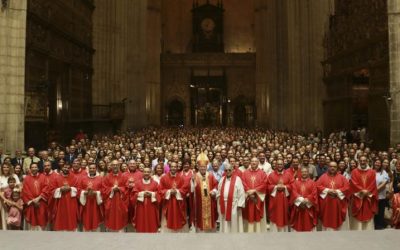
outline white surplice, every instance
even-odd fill
[[[242,209],[245,205],[245,193],[243,185],[241,179],[238,177],[236,177],[234,188],[232,203],[231,221],[225,221],[225,215],[222,215],[220,209],[220,196],[223,195],[225,204],[225,209],[227,209],[227,203],[231,181],[231,178],[226,179],[224,189],[224,193],[221,195],[222,185],[226,176],[224,176],[219,183],[218,187],[217,198],[218,210],[220,222],[220,233],[232,233],[243,232],[243,226]]]

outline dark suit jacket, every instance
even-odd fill
[[[11,159],[11,163],[14,167],[18,164],[19,164],[22,166],[23,166],[23,164],[24,158],[22,157],[18,158],[20,159],[20,162],[18,163],[18,161],[16,157]]]
[[[77,156],[76,154],[72,154],[71,156],[71,154],[67,154],[65,157],[66,163],[72,164],[75,158],[76,160]]]
[[[85,156],[86,152],[86,150],[82,148],[80,149],[76,149],[76,155],[80,153],[81,153],[83,157]]]

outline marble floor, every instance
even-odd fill
[[[382,231],[354,232],[356,231],[332,232],[294,233],[237,234],[196,234],[192,233],[180,234],[157,234],[113,233],[84,233],[52,232],[0,231],[0,250],[18,250],[22,249],[37,250],[44,250],[48,249],[55,250],[106,249],[111,250],[115,249],[166,250],[188,249],[193,250],[199,249],[204,250],[211,249],[216,250],[249,249],[255,250],[260,249],[266,250],[277,249],[286,249],[295,250],[299,249],[316,250],[327,250],[334,249],[343,250],[350,249],[355,250],[359,249],[368,250],[380,249],[379,250],[389,249],[394,250],[400,248],[400,230],[386,230]]]

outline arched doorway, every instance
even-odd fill
[[[176,99],[174,100],[173,100],[169,103],[168,108],[167,124],[171,126],[176,126],[183,125],[184,123],[184,103]]]

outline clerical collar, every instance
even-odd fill
[[[176,177],[176,173],[174,174],[173,175],[170,171],[170,176],[172,177]]]
[[[92,176],[92,174],[91,176],[89,172],[88,175],[89,178],[94,178],[100,175],[99,174],[97,171],[96,174]]]
[[[358,168],[359,169],[362,171],[366,171],[371,168],[367,165],[368,166],[364,169],[362,169],[360,165]]]
[[[150,184],[151,180],[150,179],[146,180],[143,178],[143,184]]]
[[[65,174],[66,173],[62,172],[62,176],[67,177],[69,176],[69,173]]]

